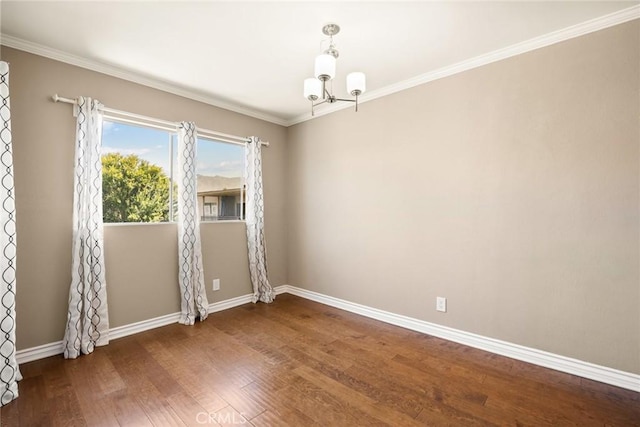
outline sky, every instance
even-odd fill
[[[135,154],[141,158],[161,167],[168,175],[170,171],[170,133],[162,130],[114,122],[105,120],[103,124],[102,153],[118,152],[124,155]],[[199,139],[197,153],[197,174],[213,176],[238,177],[243,176],[244,152],[244,147],[232,144]],[[174,150],[174,156],[178,157]]]

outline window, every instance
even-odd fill
[[[103,123],[102,152],[103,182],[103,218],[105,223],[123,223],[130,222],[147,223],[173,221],[177,214],[177,186],[172,175],[177,161],[176,136],[174,132],[105,119]],[[244,186],[244,146],[203,138],[199,138],[197,144],[197,190],[198,210],[201,221],[243,220],[244,216],[245,195]]]
[[[176,189],[171,176],[172,153],[175,134],[167,131],[113,121],[104,120],[102,140],[103,198],[103,219],[105,223],[142,222],[165,222],[173,220],[176,209]]]
[[[198,205],[201,221],[243,220],[244,216],[245,195],[244,186],[244,146],[232,144],[199,137],[197,151],[197,183]]]

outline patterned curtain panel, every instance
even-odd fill
[[[273,302],[275,295],[267,277],[266,252],[264,233],[264,205],[262,179],[262,161],[261,152],[262,144],[259,138],[252,136],[245,146],[246,166],[246,223],[250,276],[254,291],[253,302],[261,301],[267,303]]]
[[[15,307],[16,285],[16,246],[15,197],[13,175],[12,140],[10,117],[9,86],[9,67],[7,63],[0,61],[0,160],[1,164],[0,177],[0,244],[2,251],[0,258],[0,271],[2,278],[0,285],[0,400],[2,407],[18,397],[18,387],[17,383],[21,378],[16,359],[16,320]]]
[[[181,294],[181,314],[179,323],[187,325],[193,325],[196,319],[205,320],[208,314],[208,303],[204,281],[204,274],[201,248],[200,227],[197,201],[196,166],[197,133],[195,124],[191,122],[182,122],[178,130],[178,181],[179,185],[178,210],[179,285]]]
[[[109,341],[108,334],[109,328],[105,274],[103,234],[102,185],[101,146],[102,124],[101,103],[90,98],[79,97],[76,109],[77,114],[73,214],[72,276],[70,288],[67,322],[64,341],[64,358],[73,358],[93,352],[95,346],[106,345]]]

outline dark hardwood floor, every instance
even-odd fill
[[[200,426],[204,425],[305,426],[521,425],[640,426],[640,394],[514,360],[411,331],[285,294],[279,296],[273,305],[250,304],[214,314],[194,327],[171,325],[121,339],[75,360],[53,357],[22,365],[23,378],[18,399],[1,409],[1,426],[77,425],[100,426]]]

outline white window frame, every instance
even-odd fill
[[[244,163],[246,160],[243,155],[242,173],[240,183],[240,212],[239,219],[229,220],[215,220],[201,221],[201,223],[218,223],[241,222],[245,222],[245,211],[244,206],[246,202],[245,198],[246,178],[246,166]],[[230,141],[221,140],[213,136],[204,136],[198,135],[198,142],[201,140],[212,143],[221,144],[229,144],[244,147],[244,143],[241,143]],[[220,198],[218,201],[218,210],[220,207]]]
[[[105,112],[103,115],[103,121],[159,130],[167,132],[169,139],[169,183],[170,185],[169,198],[168,220],[160,222],[115,222],[103,223],[106,225],[153,225],[175,223],[176,219],[172,207],[174,202],[173,191],[174,184],[179,185],[175,179],[175,162],[177,155],[177,131],[175,127],[156,123],[146,119],[142,116],[131,115],[137,118],[132,119],[115,114]],[[242,172],[240,190],[240,212],[239,219],[227,220],[214,220],[200,221],[207,224],[214,223],[222,223],[245,222],[245,211],[244,206],[246,202],[245,197],[246,178],[245,174],[246,170],[244,163],[247,160],[243,158]],[[198,141],[202,140],[213,143],[222,144],[229,144],[244,147],[244,143],[218,137],[212,135],[208,135],[209,131],[205,131],[202,135],[198,134]]]

